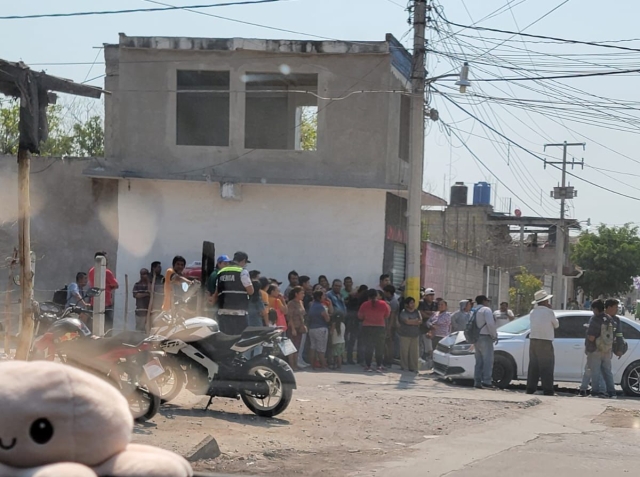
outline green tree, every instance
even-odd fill
[[[300,135],[301,149],[305,151],[313,151],[317,150],[317,129],[318,125],[317,118],[317,108],[305,107],[302,110],[300,128]]]
[[[40,145],[40,155],[56,157],[65,156],[104,156],[104,135],[102,121],[99,116],[93,116],[84,122],[73,122],[69,124],[62,105],[50,105],[47,111],[47,116],[49,132],[48,139]],[[15,100],[9,100],[7,105],[0,107],[0,153],[16,155],[18,151],[19,139],[19,102]]]
[[[532,274],[528,272],[525,267],[520,267],[520,273],[514,277],[514,279],[516,286],[509,289],[510,302],[512,307],[514,307],[516,315],[519,316],[526,314],[531,308],[531,302],[533,301],[535,292],[542,289],[542,281]]]
[[[628,224],[621,227],[608,227],[604,225],[599,226],[596,233],[585,232],[580,235],[578,243],[572,247],[571,258],[573,262],[584,270],[584,274],[576,282],[585,292],[587,296],[596,297],[601,295],[608,296],[617,296],[628,292],[633,283],[633,276],[640,275],[640,237],[638,237],[638,227],[632,227]]]
[[[102,118],[98,116],[93,116],[83,123],[77,123],[73,125],[75,153],[77,156],[100,157],[104,156],[104,131]]]
[[[0,109],[0,153],[8,155],[10,154],[17,155],[19,132],[19,110],[18,103],[14,101],[11,101],[8,106],[2,107]]]

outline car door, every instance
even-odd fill
[[[553,343],[555,356],[555,363],[554,380],[559,381],[577,382],[581,380],[586,359],[584,343],[586,332],[586,326],[590,317],[587,315],[565,315],[558,317],[560,327],[555,330],[555,338]]]

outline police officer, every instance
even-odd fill
[[[254,289],[248,272],[244,267],[249,263],[248,256],[245,252],[238,251],[234,254],[233,261],[219,271],[217,277],[217,285],[213,300],[214,304],[218,303],[219,307],[217,315],[220,329],[223,333],[230,335],[240,335],[247,326],[247,320],[249,300],[249,296],[253,294]]]

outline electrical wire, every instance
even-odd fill
[[[22,15],[0,16],[0,20],[18,20],[27,19],[50,18],[60,18],[85,16],[121,14],[136,13],[161,12],[184,9],[197,9],[244,5],[279,2],[285,0],[239,0],[234,2],[199,5],[191,5],[182,7],[176,6],[166,6],[162,8],[130,9],[102,11],[91,11],[64,13],[38,14],[28,15]]]
[[[444,98],[461,110],[475,119],[488,128],[528,154],[545,163],[545,160],[535,153],[524,147],[501,133],[461,106],[445,94],[441,93]],[[640,201],[640,198],[628,195],[602,186],[579,176],[566,170],[566,174],[586,183],[613,194],[633,200]],[[548,164],[551,166],[561,171],[561,168],[554,164]]]
[[[433,9],[436,13],[444,22],[457,27],[465,29],[471,29],[479,31],[486,31],[530,38],[550,40],[563,43],[584,45],[598,47],[623,50],[628,51],[640,52],[640,49],[625,47],[601,43],[562,38],[542,35],[538,35],[491,28],[471,25],[465,25],[456,23],[449,20],[442,16],[438,9]]]

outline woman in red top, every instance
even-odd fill
[[[362,324],[361,336],[364,342],[365,362],[365,372],[373,372],[371,367],[374,350],[376,358],[377,371],[381,372],[385,370],[383,366],[383,354],[385,342],[385,321],[389,318],[391,311],[389,305],[379,297],[377,290],[369,289],[367,293],[368,300],[361,305],[358,313],[358,317]]]

